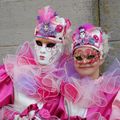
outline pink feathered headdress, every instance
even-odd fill
[[[71,22],[70,23],[69,19],[65,19],[61,17],[59,17],[55,11],[49,6],[48,6],[44,7],[45,8],[39,10],[38,12],[37,21],[37,25],[35,29],[35,37],[46,38],[44,39],[49,39],[53,40],[57,42],[63,42],[64,40],[64,38],[69,31],[70,30]]]
[[[92,47],[97,50],[101,52],[102,55],[107,53],[109,49],[108,44],[108,36],[105,32],[104,33],[100,27],[96,27],[93,25],[88,23],[86,24],[85,24],[81,26],[78,27],[73,34],[72,38],[73,40],[73,51],[78,48],[82,46],[87,46]]]

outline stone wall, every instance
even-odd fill
[[[111,35],[110,43],[113,51],[111,53],[117,55],[115,56],[119,56],[120,51],[119,47],[120,43],[120,33],[119,35],[120,29],[120,5],[120,0],[0,0],[0,63],[2,63],[3,59],[4,58],[6,54],[14,54],[18,46],[19,45],[23,43],[25,41],[32,41],[33,39],[33,33],[35,25],[35,21],[37,14],[38,7],[39,8],[41,8],[47,5],[51,5],[57,12],[61,16],[68,18],[72,21],[72,29],[74,30],[77,25],[87,22],[90,22],[101,26],[106,30],[110,32],[112,32]]]

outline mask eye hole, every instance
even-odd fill
[[[88,54],[87,59],[91,59],[95,58],[95,55],[89,55]]]
[[[75,56],[76,60],[81,61],[84,59],[80,56],[76,56],[76,58]]]
[[[46,47],[51,48],[52,48],[57,44],[55,43],[48,43]]]
[[[37,40],[36,39],[36,43],[38,46],[42,46],[42,42]]]
[[[59,37],[60,40],[62,40],[62,37]]]

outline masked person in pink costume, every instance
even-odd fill
[[[66,70],[66,81],[63,82],[61,86],[61,92],[64,97],[65,105],[65,109],[67,114],[67,118],[66,116],[62,119],[65,120],[110,120],[110,117],[113,110],[112,108],[113,102],[120,88],[120,63],[118,59],[116,57],[112,62],[111,60],[111,65],[103,72],[101,72],[100,68],[105,61],[105,59],[107,56],[109,50],[108,39],[108,34],[103,31],[100,27],[95,27],[94,25],[90,24],[84,24],[76,29],[72,36],[73,42],[73,48],[72,55],[73,57],[68,60],[65,65]],[[115,117],[113,116],[112,120],[115,120]],[[117,115],[117,110],[116,113]]]
[[[67,46],[71,23],[70,23],[69,19],[66,19],[59,16],[57,14],[50,6],[46,6],[38,11],[37,22],[37,24],[35,28],[34,38],[34,42],[25,42],[18,50],[16,54],[17,55],[8,55],[4,60],[4,64],[6,72],[10,77],[14,83],[15,99],[14,105],[8,106],[3,108],[3,118],[7,120],[26,119],[33,119],[34,113],[35,115],[35,110],[40,109],[42,108],[43,104],[50,100],[59,95],[60,87],[61,82],[63,78],[61,76],[63,69],[64,64],[69,55],[66,51]],[[37,115],[36,118],[37,120]]]
[[[39,114],[41,119],[44,120],[54,120],[52,119],[61,120],[113,120],[120,119],[119,116],[119,104],[115,102],[118,101],[119,95],[118,90],[119,92],[120,86],[120,63],[118,59],[116,58],[112,61],[111,65],[102,72],[100,68],[103,64],[105,62],[105,58],[106,58],[109,50],[108,39],[109,38],[108,34],[103,31],[100,27],[95,27],[94,25],[90,24],[85,24],[81,26],[74,32],[74,33],[72,37],[73,39],[73,44],[72,57],[68,58],[65,63],[64,66],[64,78],[60,86],[60,94],[50,101],[49,101],[43,105],[42,109],[40,109],[36,113],[37,116]],[[107,57],[110,61],[113,57]]]

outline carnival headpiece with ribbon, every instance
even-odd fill
[[[69,20],[70,19],[65,19],[61,17],[59,17],[55,11],[49,6],[48,6],[44,7],[45,8],[39,10],[38,13],[37,20],[37,24],[35,30],[35,34],[34,32],[35,37],[39,37],[41,38],[54,40],[56,42],[64,42],[65,37],[69,31],[71,24]]]
[[[102,30],[100,27],[96,27],[93,25],[88,23],[86,24],[85,24],[81,26],[78,27],[73,34],[72,38],[73,40],[73,53],[75,50],[76,49],[83,46],[88,46],[93,48],[97,50],[101,53],[102,56],[107,54],[109,50],[108,42],[108,38],[109,38],[107,34],[103,31]]]

